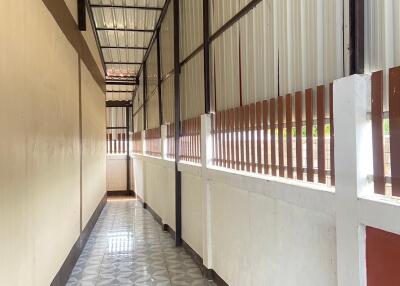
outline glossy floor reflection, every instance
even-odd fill
[[[134,200],[110,200],[104,209],[83,251],[74,268],[67,284],[68,286],[77,285],[142,285],[172,286],[183,285],[216,285],[203,279],[200,269],[182,248],[176,248],[170,235],[162,231],[160,225],[156,222],[148,211],[144,210],[141,204]]]

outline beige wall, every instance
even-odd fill
[[[82,86],[82,175],[82,228],[84,228],[98,205],[105,192],[106,180],[106,144],[105,140],[106,136],[105,109],[105,99],[104,94],[99,86],[94,80],[84,64],[81,62]]]
[[[0,121],[0,223],[0,285],[49,285],[80,234],[80,164],[79,87],[79,57],[43,3],[38,0],[0,1],[0,84],[1,88]],[[104,94],[82,63],[83,159],[83,218],[85,223],[105,191],[105,165]]]

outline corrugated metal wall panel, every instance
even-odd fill
[[[184,60],[187,56],[203,43],[203,1],[197,0],[186,0],[180,2],[180,61]]]
[[[143,77],[143,73],[142,73],[139,78],[139,84],[136,88],[135,92],[135,96],[133,102],[133,106],[134,122],[134,128],[135,132],[142,131],[143,129],[143,107],[142,109],[143,101],[143,86],[144,82]]]
[[[183,120],[191,118],[196,117],[204,113],[204,53],[200,52],[182,67],[181,72],[181,81],[180,79],[181,87],[181,119]]]
[[[125,117],[126,115],[126,109],[122,107],[110,107],[108,108],[107,109],[107,118],[106,125],[108,127],[122,127],[126,125]]]
[[[154,128],[159,127],[159,112],[158,97],[157,93],[155,93],[149,97],[146,104],[147,127],[147,129],[151,129]]]
[[[174,45],[173,40],[174,36],[173,31],[173,8],[172,2],[169,6],[164,19],[161,26],[160,38],[161,46],[161,69],[162,77],[165,77],[165,75],[172,71],[174,67],[174,56],[173,49]]]
[[[163,118],[164,124],[171,123],[175,122],[174,117],[174,75],[173,75],[168,78],[162,82],[162,92],[163,114]]]
[[[216,104],[216,110],[221,110],[240,105],[240,91],[242,91],[242,105],[278,96],[278,82],[280,96],[290,93],[323,84],[327,84],[338,78],[344,76],[343,41],[343,0],[304,0],[300,1],[284,0],[264,0],[246,15],[214,41],[212,47],[212,90],[217,93]],[[215,31],[232,16],[245,6],[250,1],[212,1],[213,21],[213,31]]]
[[[239,21],[240,29],[240,40],[242,76],[242,89],[243,97],[242,101],[244,105],[254,102],[274,97],[277,90],[277,66],[274,39],[273,0],[264,0],[258,6]]]
[[[380,70],[384,70],[384,94],[387,95],[388,85],[388,69],[396,66],[400,66],[400,16],[400,0],[366,0],[366,21],[365,54],[365,72],[372,72]],[[384,96],[384,110],[388,111],[388,100],[387,96]]]
[[[146,63],[146,71],[147,75],[146,79],[147,83],[147,93],[146,98],[148,98],[152,95],[157,92],[158,83],[157,70],[157,42],[155,42],[152,47],[150,51],[149,56]]]
[[[235,24],[213,42],[211,48],[211,72],[212,76],[211,81],[211,87],[216,103],[215,110],[222,110],[240,105],[240,87],[239,64],[239,25]]]

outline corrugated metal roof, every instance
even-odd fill
[[[140,68],[149,45],[162,10],[166,0],[89,0],[90,8],[92,12],[96,31],[98,37],[100,49],[104,59],[107,77],[114,77],[123,78],[136,76]],[[107,94],[107,98],[113,99],[117,97],[113,92],[113,96]],[[126,96],[119,96],[121,100],[125,100]],[[125,92],[127,87],[121,87]],[[106,90],[110,90],[109,85]]]

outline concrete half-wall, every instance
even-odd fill
[[[333,202],[334,194],[331,189],[316,188],[309,184],[286,184],[289,182],[275,182],[217,169],[208,169],[205,173],[200,166],[180,163],[179,168],[182,173],[182,238],[203,260],[205,266],[213,270],[230,285],[336,285],[336,234]],[[168,224],[174,231],[174,185],[170,183],[174,178],[174,162],[135,154],[132,158],[135,165],[136,190],[146,203],[162,220],[162,224]],[[206,179],[208,191],[204,188],[204,179]],[[145,184],[139,182],[144,178]]]
[[[98,83],[101,75],[98,56],[87,51],[96,51],[93,34],[88,20],[88,31],[81,35],[73,19],[77,19],[75,5],[70,5],[72,15],[63,1],[33,1],[0,1],[0,79],[1,93],[0,116],[0,204],[0,285],[50,285],[105,193],[105,113],[104,86]],[[53,3],[60,9],[59,14],[49,8]]]

